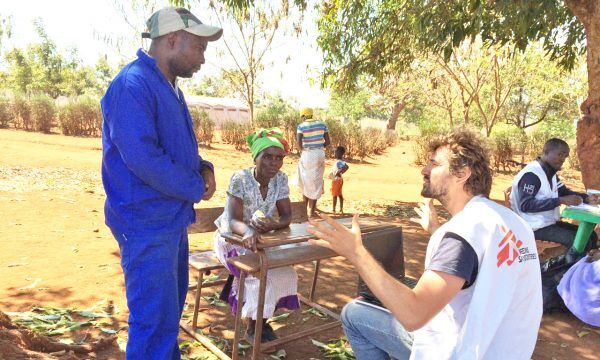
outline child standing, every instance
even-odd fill
[[[340,202],[340,213],[343,213],[343,203],[344,199],[342,193],[343,181],[342,174],[346,172],[349,167],[343,159],[345,152],[345,148],[342,146],[337,146],[335,150],[334,155],[336,159],[331,170],[330,177],[332,180],[331,190],[333,199],[333,211],[335,214],[336,210],[337,199],[339,198]]]

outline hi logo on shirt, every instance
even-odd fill
[[[535,187],[533,184],[524,184],[523,189],[523,191],[530,195],[534,193]]]
[[[497,267],[499,267],[505,263],[510,266],[517,260],[521,262],[533,259],[537,259],[536,253],[530,253],[528,247],[522,247],[523,243],[522,241],[516,238],[515,234],[511,230],[501,226],[504,236],[498,245],[500,249],[497,255]]]

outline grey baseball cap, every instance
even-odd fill
[[[210,41],[216,41],[222,36],[223,32],[221,28],[204,24],[194,15],[187,9],[179,7],[166,7],[157,11],[150,17],[146,23],[147,27],[147,32],[142,33],[142,38],[149,38],[153,39],[176,31],[183,30],[198,36],[206,38]]]

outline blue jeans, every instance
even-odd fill
[[[354,300],[344,306],[341,315],[342,326],[355,355],[358,360],[401,359],[407,359],[410,357],[413,340],[413,335],[404,329],[402,325],[396,320],[392,314],[384,310],[380,310],[356,300]]]
[[[188,289],[188,245],[187,228],[178,231],[156,234],[123,234],[113,233],[119,244],[121,255],[121,263],[124,273],[127,302],[129,310],[129,326],[126,359],[158,359],[162,360],[181,359],[177,340],[179,329],[179,323]]]

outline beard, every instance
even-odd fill
[[[171,74],[181,78],[191,78],[195,72],[199,70],[199,68],[195,67],[186,67],[182,66],[175,61],[171,61],[169,64],[169,67]]]
[[[432,186],[431,182],[427,179],[428,180],[424,180],[423,185],[421,192],[421,196],[425,197],[426,198],[430,198],[435,199],[441,202],[446,198],[447,194],[447,189],[440,187],[438,187]]]

